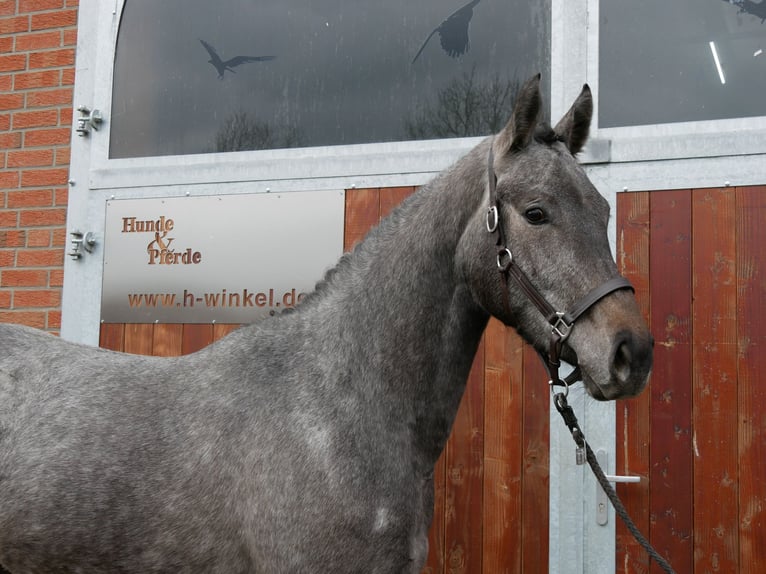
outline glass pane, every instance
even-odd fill
[[[497,129],[507,119],[513,94],[520,82],[538,71],[549,78],[550,0],[532,3],[525,0],[265,0],[126,0],[118,39],[114,73],[110,156],[115,158],[271,148],[312,146],[482,135]]]
[[[599,127],[607,127],[760,116],[766,115],[766,17],[766,0],[600,0],[600,54]]]

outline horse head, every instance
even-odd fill
[[[554,353],[579,368],[588,393],[599,401],[634,396],[645,387],[651,368],[653,341],[628,282],[621,279],[609,247],[607,229],[611,207],[593,186],[575,157],[587,140],[593,105],[590,91],[586,84],[572,106],[553,129],[540,119],[542,104],[537,75],[520,88],[510,122],[487,145],[478,148],[489,156],[483,206],[474,213],[458,248],[458,263],[473,297],[485,311],[512,326],[548,361]],[[570,314],[578,308],[575,321]]]

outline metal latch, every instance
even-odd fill
[[[596,482],[596,519],[598,525],[605,526],[608,522],[608,510],[609,500],[601,485]],[[605,474],[606,479],[610,482],[617,483],[640,483],[642,477],[638,476],[626,476]],[[596,457],[599,464],[603,469],[608,468],[608,456],[607,451],[603,449],[599,449],[596,453]]]
[[[72,250],[68,254],[73,260],[78,260],[83,256],[82,249],[89,253],[92,253],[93,247],[96,243],[95,235],[91,231],[84,234],[80,230],[75,230],[70,233]]]
[[[76,131],[80,137],[88,135],[91,129],[98,130],[98,126],[102,123],[103,119],[101,111],[97,109],[90,110],[87,106],[82,105],[77,108],[81,115],[77,120],[77,124]]]

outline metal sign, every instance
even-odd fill
[[[344,191],[322,191],[191,197],[109,200],[106,206],[103,283],[101,317],[104,322],[129,323],[159,322],[164,323],[246,323],[295,305],[336,262],[343,248]]]

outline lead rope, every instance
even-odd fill
[[[638,543],[646,550],[650,558],[654,560],[667,574],[676,574],[669,563],[660,555],[643,535],[632,520],[612,485],[607,479],[595,455],[587,442],[572,408],[568,403],[566,396],[562,391],[554,395],[554,404],[561,415],[574,440],[577,445],[578,451],[585,450],[587,461],[600,485],[611,502],[616,511]]]

